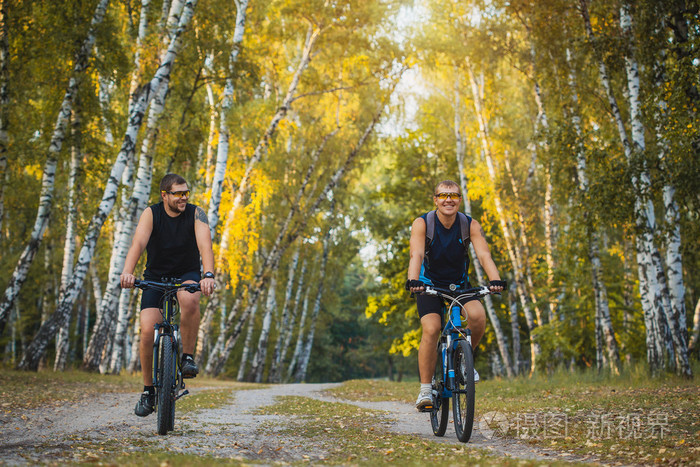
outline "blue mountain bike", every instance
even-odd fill
[[[437,347],[437,359],[435,373],[432,381],[433,405],[429,409],[433,433],[437,436],[444,436],[449,418],[449,401],[452,397],[454,426],[458,439],[462,442],[467,442],[471,437],[474,417],[475,395],[474,364],[470,329],[466,329],[467,320],[462,319],[462,303],[480,299],[494,293],[486,286],[463,290],[459,290],[452,286],[450,290],[427,286],[423,294],[440,297],[443,301],[443,328]]]
[[[157,430],[161,436],[174,429],[175,409],[175,402],[181,397],[187,394],[180,365],[181,346],[179,326],[173,322],[178,310],[176,296],[178,290],[183,289],[191,293],[200,292],[200,286],[197,282],[184,284],[180,279],[164,279],[164,282],[157,282],[141,280],[136,280],[134,286],[143,290],[150,289],[158,290],[164,293],[161,308],[163,319],[161,323],[155,324],[155,332],[153,358],[153,382],[156,392]]]

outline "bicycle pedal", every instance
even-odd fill
[[[429,413],[433,411],[434,409],[435,408],[431,405],[427,405],[429,406],[424,406],[423,408],[419,409],[419,411],[425,413]]]
[[[178,395],[175,399],[176,401],[182,397],[189,394],[189,392],[188,390],[184,390],[183,392]]]

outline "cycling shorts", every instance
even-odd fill
[[[152,289],[147,289],[142,292],[141,304],[140,309],[143,310],[147,308],[162,308],[162,300],[165,293],[161,291]],[[200,271],[194,271],[183,274],[180,278],[183,282],[190,280],[194,281],[198,283],[201,279]],[[145,279],[149,280],[160,281],[157,279]]]
[[[431,313],[435,313],[442,316],[443,299],[436,296],[430,295],[416,294],[416,300],[418,313],[420,318]],[[468,302],[465,298],[459,302],[463,305]]]

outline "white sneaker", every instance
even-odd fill
[[[433,403],[432,396],[432,391],[421,391],[417,399],[416,403],[416,407],[420,412],[428,407],[432,407]]]
[[[474,368],[474,382],[476,383],[480,381],[479,373]]]

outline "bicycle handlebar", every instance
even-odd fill
[[[500,295],[500,292],[492,292],[488,286],[483,286],[466,289],[458,289],[452,290],[426,285],[424,292],[416,292],[418,293],[452,299],[459,297],[460,298],[466,298],[469,300],[477,300],[486,296],[487,295],[496,294]]]
[[[169,282],[161,282],[141,280],[136,279],[134,282],[134,286],[143,290],[150,289],[156,289],[164,292],[175,291],[179,289],[184,289],[192,294],[202,290],[199,283],[182,283],[180,279],[174,279]]]

